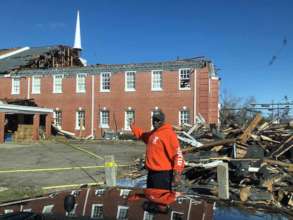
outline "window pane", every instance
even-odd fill
[[[77,77],[77,92],[85,92],[86,90],[85,74],[78,74]]]
[[[100,125],[103,129],[104,126],[104,128],[108,128],[109,126],[109,111],[101,111],[100,116]]]
[[[118,208],[117,219],[122,220],[126,220],[128,217],[128,207],[124,206],[118,206]]]
[[[36,76],[35,75],[32,79],[32,92],[35,93],[40,93],[40,85],[41,81],[40,77]]]
[[[76,128],[79,129],[84,129],[85,127],[85,111],[79,111],[77,112],[76,125],[77,125]]]
[[[181,69],[180,72],[180,88],[190,88],[190,71],[191,73],[190,69]]]
[[[185,124],[187,123],[188,125],[189,121],[189,111],[185,110],[181,111],[180,112],[180,125]]]
[[[12,94],[20,94],[20,79],[15,78],[13,79],[12,80]]]
[[[101,91],[109,91],[110,89],[110,81],[111,73],[107,72],[108,73],[101,73]]]
[[[162,71],[153,71],[152,74],[152,89],[162,89]]]
[[[103,204],[96,204],[98,205],[93,204],[92,207],[92,213],[91,217],[95,219],[104,219],[103,216]]]
[[[135,90],[135,72],[126,72],[126,89],[131,90]]]
[[[62,112],[60,111],[55,111],[54,114],[54,125],[60,127],[61,127],[62,121]]]
[[[61,93],[62,91],[62,83],[63,75],[54,75],[54,86],[53,91],[56,93]]]
[[[135,116],[135,112],[132,110],[128,110],[130,111],[126,111],[125,114],[125,128],[126,130],[130,130],[130,125],[132,121],[134,121]]]

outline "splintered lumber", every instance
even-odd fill
[[[259,126],[258,130],[261,131],[269,127],[269,123],[268,122],[264,122],[263,124]]]
[[[188,134],[190,135],[191,134],[201,126],[201,124],[195,124],[192,128],[191,127],[187,133]]]
[[[51,126],[59,133],[67,137],[74,138],[72,139],[77,139],[77,138],[74,133],[60,129],[60,128],[54,125]]]
[[[231,139],[228,139],[216,141],[206,143],[199,147],[191,147],[183,149],[182,152],[192,152],[194,150],[200,149],[198,150],[204,149],[208,149],[216,146],[228,144],[234,143],[238,140],[235,138]]]
[[[276,141],[269,137],[262,135],[260,135],[260,136],[262,140],[271,142],[279,144],[281,143],[278,141]]]
[[[287,163],[275,160],[273,160],[265,159],[264,162],[268,163],[268,164],[281,166],[285,168],[288,168],[289,171],[293,172],[293,164],[291,163]]]
[[[249,196],[250,196],[251,188],[250,186],[245,186],[247,187],[243,187],[240,189],[240,193],[239,197],[240,195],[240,200],[244,202],[248,200]]]
[[[243,134],[240,137],[240,143],[244,144],[245,143],[246,143],[250,136],[252,132],[256,127],[258,124],[262,119],[261,115],[260,114],[256,114],[255,118],[252,121],[249,125],[245,130]]]
[[[280,154],[275,155],[276,159],[288,151],[293,147],[293,144],[291,145],[290,146],[285,148],[284,150],[279,153]]]
[[[179,140],[184,142],[196,148],[200,147],[201,146],[203,145],[201,143],[196,141],[196,140],[191,139],[179,136],[178,137]]]
[[[291,135],[288,139],[281,144],[278,149],[271,153],[271,156],[273,156],[283,149],[283,148],[285,145],[293,140],[293,135]]]
[[[185,165],[191,167],[200,167],[208,169],[216,167],[219,167],[217,166],[223,163],[223,161],[221,160],[216,160],[211,162],[205,163],[195,163],[185,162]]]

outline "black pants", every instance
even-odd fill
[[[153,171],[149,170],[148,172],[147,181],[147,188],[153,188],[171,190],[172,188],[173,170],[165,171]]]

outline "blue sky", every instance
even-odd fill
[[[83,55],[90,64],[101,63],[123,63],[174,60],[178,57],[183,58],[205,56],[213,60],[219,70],[219,74],[221,78],[221,92],[226,91],[231,95],[245,98],[253,95],[260,102],[281,101],[286,94],[293,101],[293,0],[231,0],[211,1],[183,0],[179,1],[167,0],[54,0],[47,1],[29,0],[2,0],[0,17],[1,35],[0,48],[7,48],[19,46],[38,46],[60,44],[73,45],[76,11],[80,9]],[[269,63],[273,56],[277,57],[271,66]],[[288,43],[284,45],[284,37]]]

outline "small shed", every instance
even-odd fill
[[[29,139],[34,140],[38,140],[39,138],[40,124],[44,129],[44,134],[47,139],[51,134],[51,129],[53,109],[37,107],[38,106],[30,106],[11,104],[5,103],[2,101],[0,101],[0,143],[5,143],[5,138],[8,134],[12,136],[16,140]]]

